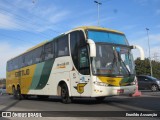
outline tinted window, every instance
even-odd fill
[[[149,79],[147,77],[143,76],[138,76],[138,81],[147,81]]]
[[[55,48],[55,44],[56,45],[54,40],[52,43],[52,48],[53,58],[57,57],[56,56],[55,51],[56,46]]]
[[[77,70],[79,69],[78,60],[78,49],[80,49],[80,47],[85,45],[85,38],[82,31],[77,31],[70,33],[70,39],[71,53],[72,59]]]
[[[138,80],[138,81],[142,81],[142,77],[141,76],[137,76]]]
[[[78,66],[78,45],[79,47],[78,40],[79,42],[77,32],[72,32],[70,35],[70,41],[71,53],[72,59],[75,66],[77,70],[79,69]]]
[[[13,66],[14,64],[13,69],[18,69],[18,58],[15,58],[13,61]]]
[[[33,62],[34,64],[38,63],[42,61],[42,49],[43,51],[42,47],[40,47],[38,48],[32,51],[34,52],[32,53],[33,55]]]
[[[11,60],[7,62],[7,71],[11,71],[16,69],[20,69],[20,68],[34,64],[41,62],[42,62],[42,55],[43,47],[38,47],[40,48],[37,48],[29,52],[22,55]],[[50,52],[50,49],[46,49],[46,52],[49,57],[50,57],[49,50]],[[52,50],[52,45],[51,48]]]
[[[33,61],[32,56],[33,58],[32,54],[33,56],[32,52],[30,52],[26,54],[25,57],[25,63],[24,61],[25,66],[29,66],[29,65],[33,64]]]
[[[49,43],[45,45],[44,48],[45,55],[44,59],[46,60],[50,59],[54,57],[53,50],[53,44],[51,43]]]
[[[21,67],[25,67],[25,56],[26,54],[22,55],[21,57],[22,61],[21,59],[22,63],[21,61]]]
[[[77,31],[70,33],[70,39],[71,53],[72,59],[75,66],[78,71],[82,74],[89,74],[89,69],[88,64],[89,66],[88,57],[88,53],[87,46],[86,44],[84,35],[82,31]]]
[[[157,79],[151,76],[147,76],[148,79],[151,80],[155,80]]]
[[[7,64],[7,71],[11,71],[11,61],[8,61]]]
[[[80,49],[79,64],[80,62],[79,67],[79,69],[80,73],[85,75],[89,74],[89,63],[88,56],[88,52],[86,47],[84,47]]]
[[[18,68],[21,68],[22,67],[22,63],[23,61],[22,56],[19,56],[18,59]]]
[[[68,42],[68,35],[66,35],[62,37],[57,40],[57,47],[58,51],[57,49],[58,55],[58,57],[64,56],[68,56],[69,55]]]
[[[112,33],[104,31],[95,31],[89,30],[88,33],[88,38],[94,40],[96,42],[103,42],[112,43],[119,44],[128,45],[128,43],[126,37],[122,34]]]
[[[13,67],[13,60],[11,60],[10,63],[10,70],[11,70],[15,69]]]

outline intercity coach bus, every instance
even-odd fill
[[[54,95],[61,96],[63,103],[70,103],[73,97],[93,97],[97,99],[95,100],[102,101],[106,96],[123,95],[129,95],[134,93],[136,89],[136,81],[134,61],[131,50],[137,48],[140,52],[141,59],[144,59],[144,53],[143,49],[139,46],[130,46],[125,36],[122,32],[105,28],[92,26],[83,26],[71,30],[49,41],[44,42],[28,50],[22,54],[14,58],[10,59],[7,63],[7,73],[6,88],[8,93],[13,95],[16,98],[20,99],[23,97],[25,98],[30,95],[36,95],[39,97],[48,97]]]

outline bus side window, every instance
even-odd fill
[[[57,40],[57,44],[58,52],[57,50],[58,54],[58,57],[64,56],[68,56],[69,55],[68,42],[68,35],[64,35],[66,36],[63,36]]]
[[[13,67],[13,60],[11,60],[10,66],[10,70],[11,72],[14,68]]]
[[[7,64],[7,71],[11,71],[11,61],[8,61]]]
[[[20,70],[22,61],[22,56],[19,56],[18,59],[18,67]]]
[[[22,55],[22,58],[21,67],[25,67],[25,55],[26,54]]]
[[[53,60],[55,57],[55,41],[53,41],[52,44],[52,48]]]
[[[36,49],[33,51],[33,64],[35,64],[41,62],[42,62],[42,47],[40,47]]]
[[[54,57],[53,55],[53,51],[52,48],[53,50],[52,43],[51,42],[49,43],[44,46],[45,54],[45,60],[46,60],[50,59]]]
[[[17,69],[18,69],[18,58],[15,58],[14,61],[14,70]]]
[[[28,52],[30,53],[25,54],[25,59],[24,66],[28,66],[32,64],[33,63],[32,58],[32,51]]]

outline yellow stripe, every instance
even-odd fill
[[[88,30],[88,29],[97,30],[101,30],[111,32],[122,34],[125,34],[123,32],[116,30],[105,28],[93,26],[80,26],[82,27],[78,27],[73,30],[81,29]]]
[[[31,85],[35,70],[36,66],[36,63],[35,65],[29,66],[22,69],[20,70],[24,70],[29,69],[29,75],[23,76],[21,78],[21,93],[23,94],[27,94],[29,92],[30,86]]]
[[[35,72],[36,64],[34,65],[29,66],[19,69],[20,70],[15,70],[8,72],[7,72],[6,87],[7,93],[12,93],[12,86],[14,85],[16,89],[18,84],[19,85],[20,85],[21,90],[21,94],[27,94],[29,91],[30,85],[31,85],[34,73]],[[21,72],[21,74],[18,74],[18,72]],[[22,73],[23,71],[23,75]]]
[[[108,84],[115,86],[120,86],[120,83],[123,78],[121,77],[115,77],[117,78],[113,77],[98,77],[100,81],[101,81]]]

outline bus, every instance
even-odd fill
[[[101,101],[107,96],[126,95],[130,95],[134,93],[136,89],[136,85],[137,79],[135,73],[135,68],[134,61],[131,50],[134,49],[138,49],[140,52],[140,56],[143,61],[144,57],[144,51],[140,46],[136,45],[129,45],[124,33],[119,31],[100,27],[92,26],[83,26],[71,30],[56,37],[49,41],[44,42],[11,59],[7,62],[6,85],[6,89],[7,93],[12,94],[15,98],[19,99],[24,98],[31,95],[35,95],[41,98],[46,98],[50,96],[60,96],[63,103],[70,103],[74,97],[94,97],[97,101]]]

